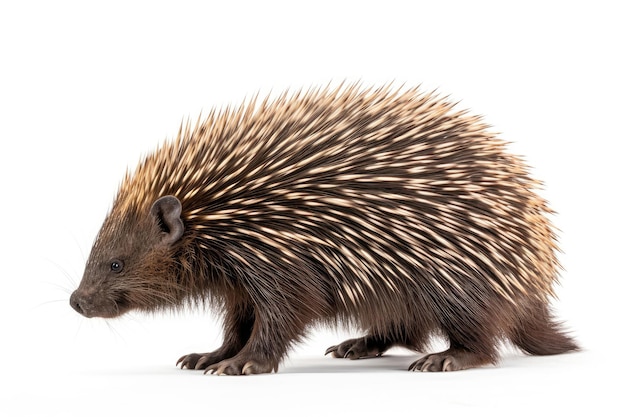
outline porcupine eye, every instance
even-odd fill
[[[124,265],[123,261],[119,260],[113,260],[110,265],[110,268],[112,272],[116,273],[120,273],[123,269]]]

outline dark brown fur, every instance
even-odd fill
[[[453,111],[451,103],[412,90],[402,93],[386,89],[362,91],[355,85],[335,90],[311,91],[209,115],[205,121],[181,131],[177,140],[164,146],[141,163],[133,175],[127,175],[90,254],[82,282],[71,298],[72,307],[86,316],[114,317],[133,309],[148,311],[207,302],[223,311],[225,340],[221,348],[209,353],[184,355],[178,362],[183,368],[204,369],[221,374],[244,374],[276,371],[288,350],[314,324],[352,323],[367,331],[367,336],[330,347],[327,353],[352,359],[379,356],[395,344],[422,351],[434,334],[449,339],[449,351],[428,355],[412,364],[411,370],[436,371],[459,370],[497,361],[497,343],[506,337],[528,354],[555,354],[578,349],[554,321],[548,305],[558,271],[554,234],[545,214],[550,211],[533,190],[537,183],[530,179],[522,162],[504,151],[504,144],[487,132],[479,118]]]

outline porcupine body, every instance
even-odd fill
[[[557,354],[578,348],[554,320],[548,306],[559,271],[554,233],[546,215],[550,212],[522,162],[505,151],[505,143],[490,134],[479,118],[454,109],[454,105],[439,97],[414,90],[364,89],[356,85],[283,95],[273,100],[252,100],[238,108],[214,111],[194,126],[181,127],[178,137],[144,159],[133,173],[127,175],[91,251],[82,282],[70,299],[72,306],[84,316],[116,317],[132,309],[151,311],[209,301],[224,314],[224,344],[210,353],[183,355],[180,366],[225,374],[274,372],[290,347],[314,324],[352,323],[367,334],[329,348],[327,353],[353,359],[378,356],[396,344],[423,352],[433,334],[445,337],[451,345],[447,351],[424,356],[412,364],[410,370],[449,371],[496,362],[498,342],[506,338],[528,354]]]

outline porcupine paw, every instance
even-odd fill
[[[204,370],[209,366],[219,362],[225,358],[221,355],[217,354],[213,352],[207,353],[193,353],[185,355],[178,359],[176,366],[180,365],[181,369],[187,369]]]
[[[332,353],[333,357],[337,358],[360,359],[377,357],[382,355],[386,349],[379,345],[373,342],[373,340],[367,337],[360,338],[347,340],[337,345],[329,347],[326,351],[325,355]]]
[[[210,373],[218,375],[246,375],[266,373],[270,373],[277,368],[268,362],[259,361],[261,360],[242,357],[236,357],[224,360],[206,367],[205,374]]]
[[[491,361],[486,357],[479,354],[473,353],[464,349],[450,349],[443,352],[427,355],[412,363],[408,370],[410,371],[437,372],[456,371],[470,368],[482,365]]]

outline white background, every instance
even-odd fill
[[[624,180],[625,16],[619,1],[431,2],[236,2],[168,2],[4,1],[0,2],[0,179],[1,267],[0,415],[219,415],[255,412],[292,415],[424,413],[473,415],[572,412],[623,415],[624,278]],[[542,358],[525,357],[516,352],[506,352],[499,366],[446,374],[411,373],[403,371],[417,356],[400,349],[379,360],[348,362],[321,357],[325,348],[345,338],[344,330],[317,329],[293,351],[278,374],[239,378],[207,376],[173,367],[180,354],[214,349],[220,344],[219,317],[203,312],[153,316],[133,315],[109,322],[81,318],[66,303],[70,292],[79,281],[88,252],[126,168],[165,139],[175,135],[181,120],[216,106],[237,104],[250,95],[318,85],[345,80],[376,86],[393,81],[439,90],[480,114],[533,166],[533,174],[546,182],[543,194],[556,210],[565,269],[555,309],[585,348],[582,353]]]

